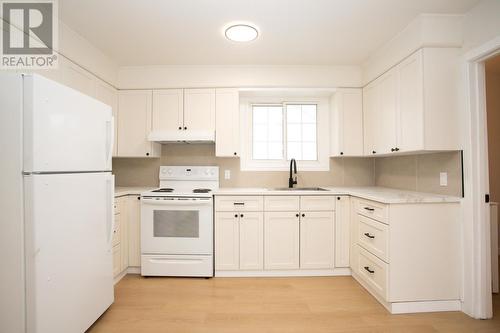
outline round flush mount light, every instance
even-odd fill
[[[255,26],[248,24],[233,24],[226,28],[224,33],[225,33],[226,38],[232,41],[239,42],[249,42],[255,40],[259,34],[258,30]]]

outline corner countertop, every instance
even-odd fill
[[[347,195],[375,201],[388,204],[429,203],[457,203],[461,202],[461,198],[459,197],[419,192],[394,189],[382,187],[323,187],[326,191],[284,191],[262,188],[221,188],[214,192],[214,195]]]
[[[127,187],[117,186],[119,187],[115,187],[115,198],[118,197],[130,195],[139,195],[143,192],[155,189],[155,187],[140,187],[136,186],[132,187]]]

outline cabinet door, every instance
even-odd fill
[[[184,125],[187,131],[206,131],[215,132],[215,89],[184,89]]]
[[[112,112],[114,119],[114,139],[113,152],[113,156],[117,156],[118,131],[118,90],[108,84],[104,82],[99,80],[96,84],[96,98],[102,102],[108,105],[112,108]]]
[[[328,269],[334,267],[334,212],[306,212],[301,214],[300,221],[300,268],[307,269]]]
[[[359,156],[363,155],[363,121],[362,98],[362,90],[357,88],[346,88],[337,90],[334,97],[332,105],[332,129],[331,133],[332,139],[332,156]]]
[[[240,234],[239,225],[240,215],[236,212],[217,212],[215,216],[215,266],[216,270],[239,270],[239,254],[240,240],[239,232]]]
[[[364,128],[363,126],[364,154],[366,156],[373,155],[377,153],[375,149],[375,132],[377,124],[376,121],[378,101],[377,86],[374,81],[363,89],[363,118]]]
[[[351,217],[350,196],[338,196],[336,201],[335,222],[335,267],[349,267],[350,243],[350,215]]]
[[[140,221],[141,217],[140,202],[140,196],[128,196],[128,241],[128,256],[129,266],[139,267],[141,264],[141,258],[140,235]]]
[[[121,241],[120,239],[121,255],[121,271],[125,270],[129,265],[128,255],[129,253],[129,239],[128,212],[127,197],[122,197],[117,199],[117,203],[119,211],[121,229],[120,233]]]
[[[163,90],[153,90],[153,106],[152,127],[152,131],[178,131],[183,130],[183,107],[184,109],[183,93],[183,89],[167,89]]]
[[[399,76],[399,82],[398,133],[397,147],[402,151],[412,151],[424,149],[424,132],[423,123],[424,119],[423,92],[423,61],[422,50],[420,50],[398,65],[397,69]]]
[[[151,129],[152,103],[152,92],[149,90],[135,90],[133,91],[120,91],[119,96],[118,134],[118,156],[123,157],[142,157],[153,156],[152,144],[146,139]]]
[[[240,213],[239,239],[239,265],[241,270],[263,270],[263,252],[264,246],[263,242],[264,238],[263,223],[263,213],[254,212],[256,213]]]
[[[397,147],[396,139],[397,109],[397,73],[392,69],[377,80],[378,107],[376,107],[375,120],[375,151],[385,154],[393,152],[391,150]]]
[[[296,212],[266,212],[264,215],[264,269],[299,269],[299,219]]]
[[[239,125],[240,127],[239,118],[239,94],[238,89],[216,89],[216,156],[221,157],[236,157],[239,153],[239,142],[240,137]]]

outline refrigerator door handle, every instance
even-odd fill
[[[112,115],[111,119],[106,121],[106,167],[110,168],[111,162],[114,143],[114,118]]]
[[[110,175],[106,182],[107,184],[107,196],[108,200],[107,205],[107,237],[108,251],[111,251],[112,247],[112,241],[114,226],[114,176]]]

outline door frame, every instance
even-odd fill
[[[463,57],[465,85],[465,110],[462,121],[463,126],[464,164],[464,188],[462,236],[463,240],[463,298],[462,311],[475,318],[484,319],[492,317],[491,259],[490,238],[490,207],[485,201],[485,194],[489,193],[488,160],[488,144],[486,111],[485,60],[500,53],[500,36],[499,36],[468,52]]]

